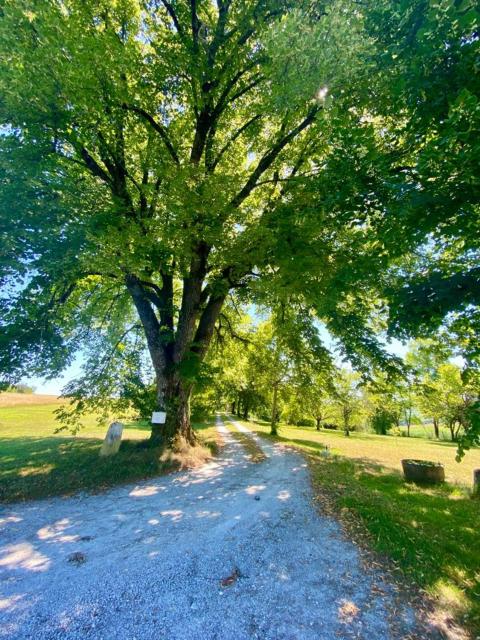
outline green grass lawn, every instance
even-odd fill
[[[312,427],[298,427],[282,425],[280,429],[280,436],[299,444],[303,447],[317,450],[319,445],[329,445],[334,452],[350,458],[362,459],[380,464],[391,469],[401,471],[401,458],[419,458],[443,463],[445,467],[446,479],[452,483],[458,483],[465,486],[471,486],[473,481],[473,470],[480,467],[480,449],[469,450],[461,463],[455,462],[456,448],[455,443],[397,436],[381,436],[373,434],[358,432],[352,432],[349,438],[340,431],[323,430],[319,431]],[[269,433],[269,424],[258,422],[256,428],[263,433]]]
[[[433,424],[429,423],[430,424],[416,424],[411,426],[410,431],[410,437],[415,438],[419,438],[432,440],[436,440],[434,432]],[[451,442],[451,435],[449,430],[446,426],[440,425],[439,432],[440,440],[444,441]],[[400,429],[406,435],[408,429],[404,426],[401,426]]]
[[[110,458],[100,458],[98,454],[108,425],[98,426],[95,416],[87,417],[84,427],[77,436],[71,436],[68,432],[54,433],[59,424],[55,421],[54,411],[60,406],[58,402],[37,405],[31,402],[29,404],[6,407],[0,405],[0,502],[10,502],[56,495],[68,495],[80,491],[99,491],[123,482],[133,481],[167,472],[175,468],[171,463],[160,460],[158,450],[135,447],[135,443],[147,438],[149,434],[148,424],[134,423],[126,424],[123,435],[125,442],[117,455]],[[211,422],[195,425],[201,441],[213,450],[217,444],[215,432]]]
[[[299,448],[308,454],[314,487],[321,507],[342,520],[351,535],[366,542],[378,552],[389,557],[405,577],[413,581],[433,597],[439,609],[460,623],[466,623],[476,637],[480,636],[480,500],[472,500],[464,483],[470,479],[472,467],[480,467],[479,450],[470,452],[462,463],[454,463],[454,447],[420,440],[408,441],[404,438],[394,438],[363,434],[355,434],[348,438],[340,434],[318,433],[314,429],[281,426],[279,437],[274,439]],[[404,481],[398,469],[398,461],[402,456],[441,460],[446,464],[447,476],[455,482],[436,487],[418,486]],[[269,427],[264,423],[242,422],[259,435],[268,436]],[[328,444],[342,455],[320,456],[324,444]]]

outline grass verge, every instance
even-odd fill
[[[262,450],[254,440],[252,437],[247,434],[238,431],[234,426],[234,425],[227,420],[225,420],[225,425],[231,434],[243,447],[252,462],[259,463],[266,459],[266,456]]]
[[[438,615],[437,622],[447,625],[452,622],[468,628],[475,638],[480,636],[480,549],[478,534],[480,530],[480,501],[471,499],[465,487],[447,484],[437,487],[429,487],[406,483],[400,473],[369,460],[348,458],[337,455],[326,457],[320,455],[324,449],[323,444],[309,439],[302,440],[299,430],[295,429],[296,438],[287,437],[281,428],[281,436],[271,439],[295,446],[307,453],[315,494],[322,508],[342,522],[350,536],[389,559],[393,566],[403,577],[417,585],[433,598]],[[260,435],[267,436],[267,428],[263,425],[251,422],[244,424]]]
[[[149,434],[149,425],[145,423],[130,423],[125,426],[121,448],[117,455],[107,458],[99,458],[99,450],[107,428],[97,426],[94,415],[88,419],[85,429],[76,436],[53,434],[57,425],[53,413],[59,404],[30,404],[22,406],[0,408],[0,502],[7,503],[63,495],[69,495],[82,491],[101,491],[119,484],[164,474],[183,467],[198,465],[215,453],[219,445],[212,421],[194,424],[201,446],[185,451],[163,454],[157,450],[138,446]]]

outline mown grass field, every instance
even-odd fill
[[[468,451],[461,464],[455,461],[456,449],[455,443],[423,439],[419,437],[411,438],[396,436],[381,436],[372,434],[353,432],[348,438],[340,431],[321,430],[317,432],[315,428],[305,427],[296,427],[282,425],[280,429],[280,436],[300,445],[304,448],[316,451],[320,445],[328,445],[332,451],[349,458],[361,459],[379,464],[387,468],[402,471],[401,458],[415,458],[444,463],[447,482],[458,483],[465,486],[471,486],[473,479],[473,470],[480,467],[480,449]],[[257,422],[255,427],[263,433],[269,433],[269,424]]]
[[[89,416],[85,421],[85,427],[75,437],[67,432],[55,433],[59,425],[55,418],[54,412],[61,403],[54,397],[39,396],[36,404],[35,395],[15,394],[4,394],[22,396],[24,403],[13,402],[0,393],[0,502],[11,502],[60,495],[68,495],[81,491],[99,491],[123,482],[133,481],[168,472],[178,467],[168,461],[162,461],[157,450],[134,446],[149,436],[149,425],[133,422],[125,425],[122,448],[116,456],[105,459],[98,455],[108,424],[98,425],[95,415]],[[216,431],[210,422],[195,425],[203,444],[213,449],[217,446]]]
[[[469,627],[474,639],[480,636],[480,499],[472,499],[467,488],[471,481],[472,468],[480,467],[480,450],[470,451],[461,464],[455,462],[455,445],[364,434],[353,434],[348,438],[341,434],[306,428],[281,426],[276,441],[295,446],[307,454],[314,488],[321,508],[342,521],[350,535],[390,559],[397,570],[432,596],[441,614]],[[448,482],[440,487],[419,486],[403,481],[399,461],[403,456],[444,461]],[[264,423],[251,421],[242,423],[260,435],[268,437],[269,426]],[[324,458],[324,445],[329,445],[333,454]]]

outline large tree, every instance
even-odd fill
[[[156,378],[158,407],[167,410],[167,425],[153,434],[153,440],[170,439],[178,433],[191,442],[189,405],[194,369],[205,356],[221,309],[229,291],[246,285],[269,260],[268,224],[277,200],[286,197],[288,179],[313,170],[311,155],[326,143],[321,135],[326,88],[335,95],[355,70],[354,57],[362,49],[361,16],[353,13],[338,19],[343,3],[332,3],[329,13],[290,0],[240,1],[87,1],[7,2],[3,3],[2,38],[3,219],[10,218],[3,251],[3,280],[14,290],[3,298],[3,371],[12,375],[25,371],[26,357],[32,369],[57,372],[82,341],[96,340],[95,351],[99,354],[115,341],[128,344],[128,334],[139,330],[131,306],[136,310],[147,343]],[[340,43],[348,52],[338,59]],[[91,329],[104,329],[93,338]]]
[[[155,375],[157,407],[167,411],[167,425],[152,431],[152,443],[171,441],[178,435],[193,442],[189,416],[190,395],[228,294],[250,292],[272,307],[280,302],[314,309],[339,339],[353,363],[364,367],[368,358],[382,355],[370,319],[382,311],[377,292],[378,274],[412,242],[412,233],[394,243],[399,190],[416,182],[402,168],[406,155],[410,161],[415,154],[405,134],[399,147],[391,141],[396,128],[386,87],[403,86],[401,124],[417,106],[410,85],[400,85],[395,70],[409,74],[394,61],[392,40],[398,42],[403,58],[409,51],[408,33],[431,18],[425,3],[418,1],[403,15],[394,2],[359,3],[342,0],[216,0],[4,0],[0,24],[2,70],[0,77],[2,215],[0,275],[5,293],[1,298],[0,370],[7,380],[35,370],[55,376],[80,348],[90,353],[90,382],[115,398],[115,382],[138,371],[142,340],[146,343]],[[395,25],[397,31],[377,33],[377,24]],[[415,226],[415,217],[407,217],[407,227]]]

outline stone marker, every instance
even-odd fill
[[[120,447],[122,434],[124,426],[121,422],[113,422],[109,427],[105,438],[102,444],[99,456],[109,456],[113,455],[117,453]]]
[[[475,469],[473,472],[473,496],[479,498],[480,498],[480,469]]]

